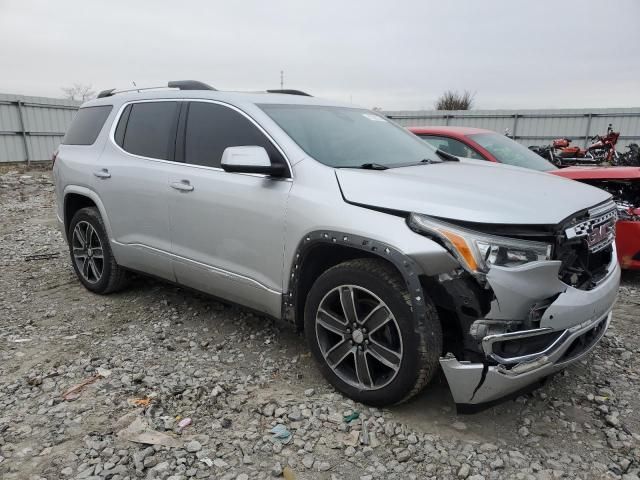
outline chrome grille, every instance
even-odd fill
[[[612,199],[608,200],[608,201],[596,206],[589,209],[588,213],[590,217],[596,217],[607,213],[611,210],[616,210],[616,203]]]
[[[594,253],[603,249],[612,244],[615,238],[615,224],[618,217],[616,205],[612,200],[601,206],[595,207],[588,212],[588,219],[580,222],[566,229],[565,234],[568,240],[579,238],[584,238],[590,252]]]
[[[569,285],[584,290],[589,290],[595,287],[607,274],[613,258],[613,244],[615,237],[615,225],[617,218],[616,205],[612,200],[591,209],[563,225],[565,235],[558,238],[554,251],[554,258],[562,262],[559,274],[560,280]]]

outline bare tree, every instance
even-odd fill
[[[92,85],[87,85],[76,83],[70,87],[63,87],[61,88],[65,95],[65,98],[76,101],[80,101],[84,102],[93,98],[96,92],[92,89]]]
[[[473,105],[475,94],[465,90],[462,94],[457,91],[449,90],[443,93],[437,100],[435,104],[436,110],[470,110]]]

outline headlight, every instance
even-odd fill
[[[437,237],[441,240],[469,271],[486,273],[491,266],[513,267],[536,261],[551,259],[552,246],[547,243],[515,239],[490,235],[466,229],[420,214],[412,213],[409,218],[409,226],[416,231]]]

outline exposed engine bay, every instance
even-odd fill
[[[580,180],[580,181],[604,190],[611,194],[618,208],[618,215],[620,220],[640,221],[640,181],[636,180],[627,180],[609,179],[605,180],[597,179]]]

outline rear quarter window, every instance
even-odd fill
[[[102,129],[106,120],[112,109],[111,105],[87,107],[79,109],[65,135],[61,143],[67,145],[91,145],[96,141],[97,137]]]

